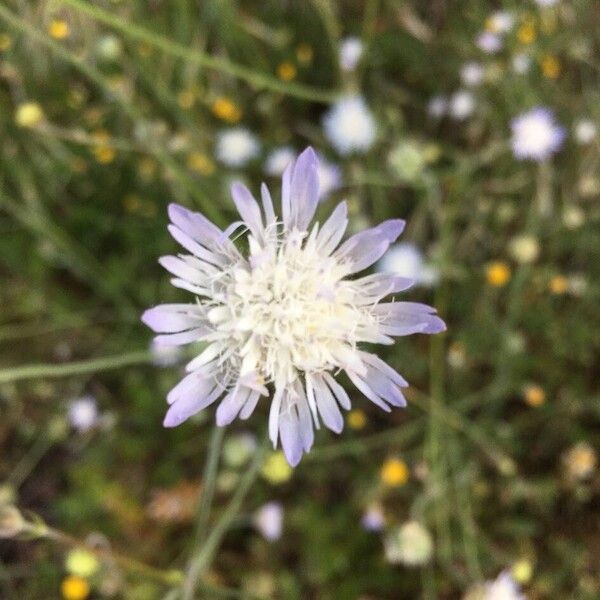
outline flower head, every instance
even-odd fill
[[[565,129],[556,123],[553,112],[546,108],[539,107],[531,110],[514,119],[511,124],[512,134],[512,146],[515,157],[519,159],[530,159],[538,161],[545,160],[560,149],[566,134]]]
[[[486,30],[496,34],[504,34],[511,31],[514,25],[514,17],[509,11],[495,11],[490,15],[486,21]]]
[[[173,203],[169,208],[171,234],[190,254],[163,257],[159,262],[175,276],[171,283],[196,295],[194,304],[165,304],[145,311],[143,321],[157,333],[156,343],[174,345],[203,342],[206,348],[186,366],[189,374],[166,396],[170,407],[163,423],[168,427],[177,426],[196,413],[220,399],[216,414],[217,425],[225,426],[238,416],[247,420],[261,399],[270,403],[269,435],[274,447],[280,441],[288,462],[294,467],[313,444],[314,430],[321,423],[338,434],[345,424],[340,408],[350,409],[350,397],[332,376],[342,369],[358,389],[383,410],[406,405],[401,389],[409,384],[378,356],[360,348],[361,343],[393,344],[392,336],[443,332],[445,325],[430,306],[409,302],[381,302],[386,296],[406,290],[414,282],[398,275],[381,273],[357,278],[356,274],[374,264],[403,231],[404,221],[393,219],[353,236],[340,245],[348,223],[346,203],[341,202],[325,222],[311,224],[319,201],[318,160],[310,147],[285,169],[282,180],[281,218],[277,217],[267,186],[261,188],[262,209],[247,188],[236,182],[232,187],[233,200],[242,219],[223,231],[201,215]],[[242,226],[248,233],[248,256],[244,256],[229,236]]]
[[[378,264],[377,269],[382,272],[386,272],[391,273],[411,279],[418,285],[429,286],[435,284],[439,278],[439,272],[433,267],[426,264],[422,254],[416,246],[410,243],[400,243],[391,247]]]
[[[254,524],[257,529],[266,540],[272,542],[276,541],[281,537],[283,526],[283,519],[284,513],[282,505],[278,502],[271,501],[262,506],[255,512],[253,520]]]
[[[503,44],[502,39],[495,33],[489,31],[485,31],[478,35],[475,41],[476,44],[479,49],[488,54],[495,54],[499,52],[502,48]]]
[[[526,600],[526,597],[521,593],[518,585],[508,571],[502,571],[494,581],[487,582],[485,586],[484,600]]]
[[[462,83],[466,86],[479,86],[483,82],[485,75],[485,71],[483,67],[480,63],[471,60],[463,65],[460,70],[460,76]]]
[[[282,146],[277,148],[276,148],[268,155],[264,166],[264,170],[267,175],[276,176],[281,176],[290,162],[294,161],[295,155],[294,149],[289,146]]]
[[[218,135],[216,143],[216,155],[219,161],[231,167],[242,167],[258,155],[260,148],[260,144],[254,135],[248,129],[241,127],[236,127],[223,131]]]
[[[391,531],[386,537],[384,541],[384,546],[386,558],[391,564],[404,564],[407,566],[419,566],[427,563],[431,558],[433,551],[433,541],[431,535],[426,528],[417,521],[408,521],[401,526]]]
[[[362,96],[348,96],[341,99],[329,109],[323,120],[325,135],[341,155],[346,155],[356,152],[363,153],[369,150],[375,141],[377,130],[374,118]]]
[[[451,116],[457,120],[463,120],[469,117],[473,112],[475,108],[475,99],[472,93],[467,90],[459,90],[453,94],[450,99],[449,110]]]
[[[363,55],[363,43],[358,37],[348,37],[341,41],[339,52],[340,68],[345,71],[353,71]]]
[[[427,112],[430,117],[437,119],[441,118],[446,112],[448,108],[448,99],[444,96],[440,95],[436,95],[430,99],[427,105]]]
[[[576,123],[574,130],[574,135],[577,142],[582,145],[589,144],[594,140],[597,134],[597,127],[594,121],[587,119],[582,119]]]
[[[81,433],[83,433],[93,428],[99,422],[99,413],[96,401],[93,396],[85,396],[71,401],[68,411],[69,422],[74,429]]]

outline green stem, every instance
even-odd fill
[[[337,91],[322,90],[296,83],[285,83],[269,75],[255,71],[222,58],[216,58],[200,51],[190,49],[136,25],[129,23],[121,17],[79,0],[56,0],[60,3],[65,4],[101,23],[106,25],[134,39],[141,41],[158,48],[168,54],[198,65],[242,80],[257,89],[267,89],[284,94],[311,101],[328,103],[334,101],[338,95]]]
[[[203,486],[198,509],[196,524],[196,537],[197,543],[201,543],[206,537],[209,514],[214,494],[219,460],[225,431],[224,427],[214,426],[209,444],[208,454],[203,475]]]
[[[234,494],[217,523],[202,546],[192,559],[188,568],[182,590],[182,600],[192,600],[195,596],[195,591],[199,580],[210,566],[211,562],[231,524],[239,511],[244,500],[259,472],[269,439],[265,438],[265,442],[256,453],[253,460],[248,469],[243,475]]]
[[[129,366],[149,363],[152,359],[152,353],[148,351],[137,351],[119,355],[72,362],[64,364],[48,364],[28,365],[0,370],[0,384],[32,379],[49,378],[59,378],[117,369]]]

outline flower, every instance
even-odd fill
[[[467,118],[472,114],[475,107],[475,99],[472,93],[467,90],[460,90],[451,95],[449,106],[449,112],[452,117],[458,120],[463,120]]]
[[[550,109],[539,107],[531,110],[513,119],[511,124],[513,153],[517,159],[531,159],[537,161],[545,160],[560,149],[566,134],[565,129],[555,122],[554,115]]]
[[[378,532],[382,530],[385,524],[385,517],[381,505],[377,504],[370,505],[364,512],[361,519],[361,524],[364,529],[371,532]]]
[[[347,37],[340,42],[339,55],[340,66],[343,71],[351,71],[355,69],[362,56],[364,48],[361,40],[356,37]]]
[[[287,461],[283,453],[279,451],[276,451],[267,456],[261,470],[261,474],[266,480],[275,485],[284,483],[290,479],[292,474],[292,470]]]
[[[523,264],[527,264],[536,260],[539,255],[540,249],[539,243],[536,237],[524,234],[511,239],[509,249],[511,254],[516,261]]]
[[[363,153],[371,148],[376,139],[377,129],[374,117],[367,106],[363,97],[355,95],[344,97],[334,104],[325,115],[323,119],[323,125],[326,137],[341,155],[347,155],[354,152]]]
[[[405,462],[397,458],[389,458],[383,463],[380,473],[380,478],[383,484],[388,487],[396,487],[404,485],[409,480],[409,469]]]
[[[587,119],[582,119],[575,124],[574,130],[574,134],[576,141],[580,144],[584,145],[589,144],[593,141],[597,134],[597,127],[594,121]]]
[[[548,284],[549,289],[552,294],[557,295],[561,295],[567,292],[569,285],[568,279],[562,275],[554,275],[550,280]]]
[[[79,548],[75,548],[68,553],[65,562],[65,568],[70,574],[85,578],[95,575],[100,570],[100,564],[97,558],[90,552],[84,549]]]
[[[508,571],[502,571],[495,580],[486,582],[483,600],[526,600],[526,596],[520,593],[520,590],[518,585]]]
[[[61,582],[61,594],[65,600],[84,600],[90,595],[90,587],[88,582],[84,578],[74,575],[69,575]]]
[[[253,523],[257,529],[266,540],[272,542],[276,541],[281,537],[283,526],[283,519],[284,513],[282,505],[277,502],[268,502],[258,509],[254,514]]]
[[[496,33],[486,31],[479,34],[474,42],[479,49],[488,54],[495,54],[501,50],[503,45],[502,40]]]
[[[540,60],[540,65],[543,75],[547,78],[551,79],[555,79],[559,76],[561,71],[561,67],[560,63],[557,58],[551,55],[546,55]]]
[[[423,145],[413,140],[408,139],[399,142],[393,147],[388,155],[388,164],[400,180],[410,183],[414,183],[418,182],[422,175],[427,163]]]
[[[484,81],[485,71],[483,67],[479,62],[471,61],[466,63],[461,67],[460,76],[462,83],[467,86],[478,86]]]
[[[448,99],[444,96],[440,95],[436,95],[430,99],[427,105],[427,112],[430,117],[437,119],[441,118],[446,113],[448,106]]]
[[[579,442],[570,448],[565,454],[563,458],[568,474],[571,478],[578,480],[585,480],[591,476],[597,464],[597,456],[595,451],[591,445],[585,442]]]
[[[28,128],[33,128],[40,124],[44,119],[44,112],[38,103],[34,102],[25,102],[18,106],[15,113],[15,121],[18,126]]]
[[[277,70],[277,74],[279,78],[283,81],[287,82],[291,81],[295,78],[297,74],[297,70],[295,66],[290,62],[286,61],[278,65]]]
[[[213,101],[211,108],[213,113],[217,118],[230,123],[236,123],[242,118],[242,111],[231,99],[225,96],[220,96]]]
[[[391,247],[377,265],[377,271],[383,272],[392,273],[415,281],[416,285],[430,286],[435,284],[439,278],[439,274],[437,269],[425,263],[423,256],[419,249],[414,244],[408,243],[400,243]]]
[[[533,574],[533,567],[531,562],[528,558],[523,558],[514,563],[511,569],[511,573],[516,582],[523,584],[525,584],[530,581]]]
[[[64,20],[60,19],[53,19],[50,23],[48,29],[49,35],[55,39],[59,40],[63,40],[67,38],[70,34],[70,30],[68,22]]]
[[[510,268],[504,261],[494,261],[487,266],[486,271],[486,278],[488,283],[494,287],[503,287],[510,280],[511,274]]]
[[[496,11],[490,15],[486,21],[486,29],[492,33],[499,34],[504,34],[509,32],[514,27],[514,17],[509,11]]]
[[[366,415],[363,410],[359,409],[353,409],[348,413],[347,417],[347,421],[350,428],[355,430],[359,430],[363,429],[366,425],[367,419]]]
[[[384,540],[384,547],[386,558],[391,564],[404,564],[408,566],[419,566],[427,563],[431,558],[433,551],[433,541],[431,535],[423,525],[416,521],[409,521],[391,532]]]
[[[403,231],[405,221],[394,219],[357,234],[339,245],[348,224],[346,203],[342,201],[324,223],[310,226],[318,203],[318,160],[310,147],[285,169],[282,180],[282,219],[277,218],[267,186],[261,188],[262,210],[248,189],[238,182],[232,185],[232,197],[242,219],[222,231],[202,215],[175,204],[169,205],[170,233],[190,254],[163,257],[159,262],[175,276],[171,283],[196,295],[195,302],[188,304],[166,304],[147,310],[141,319],[158,334],[155,342],[172,346],[204,341],[206,348],[187,365],[188,375],[167,394],[169,406],[164,422],[165,427],[175,427],[220,398],[216,414],[217,425],[225,426],[238,417],[249,419],[261,397],[270,401],[269,436],[275,448],[279,440],[290,465],[295,466],[310,449],[320,420],[331,430],[340,433],[345,423],[339,408],[350,409],[350,397],[331,375],[343,370],[364,395],[385,411],[407,404],[400,389],[409,384],[377,355],[361,350],[360,343],[393,343],[392,337],[420,333],[432,334],[445,330],[445,325],[430,306],[409,302],[381,302],[387,295],[402,292],[413,284],[411,280],[384,272],[355,279],[346,279],[374,264]],[[229,237],[242,226],[248,233],[248,257],[244,256]]]
[[[230,167],[243,167],[251,160],[257,157],[260,150],[260,144],[256,137],[248,130],[242,127],[236,127],[222,131],[218,134],[216,142],[216,155],[219,161]]]
[[[80,433],[84,433],[93,428],[99,422],[99,413],[96,401],[94,397],[89,395],[74,400],[70,402],[68,410],[68,416],[71,426]]]
[[[225,441],[222,452],[224,461],[227,466],[233,468],[239,468],[249,461],[252,456],[256,451],[257,447],[257,442],[255,436],[247,432],[231,436]]]
[[[282,146],[275,149],[268,155],[264,166],[264,170],[267,175],[276,176],[281,176],[285,170],[285,168],[295,159],[295,151],[289,146]]]
[[[518,53],[513,56],[512,61],[512,67],[515,73],[519,74],[523,74],[527,72],[531,65],[531,59],[528,54],[522,53]]]
[[[527,404],[532,407],[538,407],[545,403],[546,398],[546,394],[543,388],[536,384],[529,384],[524,388],[523,393],[524,399]]]

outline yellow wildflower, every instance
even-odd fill
[[[561,67],[560,63],[557,58],[551,55],[546,55],[541,59],[540,64],[543,75],[547,78],[551,79],[555,79],[559,76],[561,71]]]
[[[48,32],[51,37],[58,40],[63,40],[70,36],[70,28],[68,22],[62,19],[53,19],[50,23],[48,28]]]
[[[347,420],[349,427],[355,430],[360,430],[364,428],[367,422],[367,418],[364,412],[360,409],[353,409],[348,413]]]
[[[525,45],[528,45],[534,42],[536,38],[536,32],[534,24],[531,22],[526,22],[521,25],[517,31],[517,38],[519,42]]]
[[[34,102],[26,102],[19,105],[15,113],[15,121],[18,126],[22,127],[33,128],[40,124],[44,118],[44,114],[42,109],[38,103]]]
[[[297,74],[297,70],[295,66],[287,61],[280,64],[277,68],[277,74],[279,78],[283,81],[287,82],[291,81],[295,78]]]
[[[486,270],[486,277],[488,284],[494,287],[503,287],[510,280],[511,274],[510,266],[502,261],[496,261],[489,264]]]
[[[241,118],[242,112],[236,104],[230,99],[226,97],[219,97],[212,103],[212,111],[215,116],[220,119],[230,123],[237,123]]]
[[[62,595],[65,600],[85,600],[88,596],[90,592],[90,587],[88,582],[81,577],[74,575],[69,575],[62,581],[61,590]]]
[[[576,479],[585,479],[591,476],[597,464],[597,457],[593,448],[587,442],[580,442],[568,450],[564,458],[567,470],[569,475]]]
[[[380,473],[380,478],[383,484],[388,487],[396,487],[404,485],[409,480],[409,469],[405,462],[398,458],[389,458],[383,463]]]
[[[261,470],[262,476],[268,481],[273,484],[280,484],[289,480],[292,475],[292,469],[289,465],[284,455],[281,451],[276,451],[269,454],[265,461]]]
[[[523,393],[526,404],[532,407],[538,407],[545,403],[546,395],[544,389],[540,386],[536,384],[528,384],[524,389]]]
[[[90,577],[97,573],[100,567],[100,564],[97,558],[90,552],[83,549],[77,548],[70,551],[66,557],[65,566],[66,570],[72,575],[82,578]]]
[[[188,156],[187,161],[187,165],[190,170],[194,171],[207,176],[213,174],[215,170],[215,164],[206,154],[198,152],[193,152]]]
[[[555,295],[561,295],[565,293],[568,289],[569,285],[567,278],[561,275],[558,275],[553,277],[550,281],[548,286],[551,293]]]
[[[522,585],[527,584],[531,579],[533,572],[533,568],[530,560],[526,559],[521,559],[514,564],[511,570],[512,571],[512,575],[516,582]]]

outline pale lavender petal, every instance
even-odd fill
[[[401,233],[405,225],[403,220],[395,219],[386,221],[374,228],[356,234],[349,239],[335,252],[334,256],[339,260],[343,260],[349,262],[351,268],[350,273],[354,273],[363,270],[381,258],[391,243],[395,241]]]
[[[212,330],[207,327],[199,327],[191,330],[173,334],[159,335],[154,338],[154,344],[161,346],[172,346],[183,345],[199,341],[206,335],[212,331]]]
[[[242,408],[239,415],[240,419],[245,420],[249,418],[252,414],[257,404],[261,394],[257,391],[252,391],[247,399],[245,404]]]
[[[311,414],[303,387],[297,379],[295,389],[297,396],[296,408],[298,412],[299,422],[299,429],[305,453],[309,451],[314,441],[314,432]]]
[[[218,426],[224,426],[230,424],[237,416],[250,395],[250,391],[247,387],[239,386],[222,399],[218,407],[216,413],[216,422]]]
[[[333,377],[327,372],[322,375],[325,381],[333,393],[335,397],[341,406],[346,410],[350,410],[351,406],[351,403],[347,393],[341,385],[337,383]]]
[[[351,371],[346,369],[346,373],[350,379],[359,390],[370,400],[385,411],[390,413],[391,409],[390,406],[383,401],[368,385],[367,383],[356,374]]]
[[[317,207],[319,199],[318,159],[313,149],[309,147],[301,153],[295,163],[292,176],[290,193],[291,211],[291,215],[290,226],[294,226],[304,232],[313,217]]]
[[[165,417],[164,422],[164,427],[173,427],[177,426],[195,414],[215,401],[223,392],[223,388],[219,385],[215,384],[215,380],[209,380],[205,378],[199,373],[192,373],[186,377],[176,386],[172,389],[167,398],[171,405]]]
[[[142,316],[142,321],[155,332],[160,333],[174,333],[197,327],[199,325],[203,324],[203,317],[197,313],[197,305],[193,304],[164,304],[152,308],[145,311]]]
[[[335,209],[323,225],[317,237],[317,244],[324,256],[328,256],[339,244],[344,234],[348,224],[347,211],[347,204],[343,200]]]
[[[354,281],[353,284],[361,286],[362,292],[368,296],[383,297],[390,294],[397,293],[407,290],[415,284],[415,279],[398,276],[392,273],[387,273],[377,273],[360,278]],[[368,298],[366,303],[372,302],[372,298]]]
[[[260,209],[256,201],[246,186],[236,182],[231,187],[231,193],[238,212],[255,237],[259,237],[263,229],[262,219]]]
[[[269,433],[269,437],[274,447],[276,447],[277,443],[279,427],[279,417],[281,406],[282,398],[284,391],[283,389],[276,387],[273,397],[270,409],[268,427]]]
[[[303,454],[303,443],[300,432],[298,417],[294,409],[289,409],[282,413],[279,418],[279,429],[282,447],[288,463],[293,467],[297,466]]]
[[[373,307],[373,312],[382,319],[380,330],[385,334],[400,336],[415,333],[420,333],[433,334],[445,331],[446,327],[444,322],[435,314],[436,310],[427,305],[423,304],[408,302],[397,302],[393,303],[384,303]]]
[[[159,259],[158,263],[175,276],[201,286],[206,280],[206,276],[195,268],[181,258],[173,256],[164,256]]]
[[[173,203],[168,206],[168,214],[173,224],[197,241],[202,244],[209,242],[218,243],[222,238],[222,230],[220,229],[200,213],[193,212],[178,204]]]
[[[266,225],[270,224],[276,221],[276,218],[270,193],[265,183],[261,183],[261,198],[265,215]]]
[[[224,257],[216,255],[215,253],[205,248],[195,241],[186,233],[174,225],[169,225],[168,229],[174,239],[187,250],[202,260],[215,265],[222,266],[226,264]]]
[[[332,393],[321,377],[317,375],[312,377],[313,384],[316,402],[320,415],[326,427],[338,434],[342,431],[344,423],[343,417]]]
[[[364,363],[382,372],[397,385],[401,387],[408,387],[408,382],[389,365],[375,354],[364,352],[360,352],[360,355]]]

